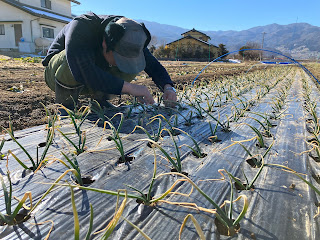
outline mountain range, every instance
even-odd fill
[[[256,43],[261,47],[263,40],[263,48],[265,49],[274,50],[290,56],[296,59],[319,59],[320,55],[320,27],[314,26],[307,23],[296,23],[285,25],[280,25],[276,23],[264,26],[259,26],[240,31],[203,31],[200,29],[195,29],[206,34],[212,39],[209,42],[217,46],[222,43],[226,45],[226,47],[229,52],[237,50],[243,46],[248,42],[252,42]],[[156,36],[156,46],[164,45],[165,44],[178,39],[182,37],[181,34],[192,29],[187,29],[176,26],[141,20],[136,20],[140,22],[144,22],[146,26],[149,30],[152,36]]]

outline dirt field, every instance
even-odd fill
[[[44,115],[44,110],[41,103],[53,108],[54,100],[54,93],[45,85],[43,74],[44,68],[40,62],[31,62],[35,59],[12,59],[0,54],[0,126],[4,127],[8,127],[9,123],[9,117],[11,117],[12,123],[15,130],[27,128],[45,123]],[[207,63],[191,62],[161,62],[166,68],[174,82],[178,84],[191,84],[194,79]],[[213,63],[199,76],[198,80],[203,80],[212,81],[227,75],[236,75],[248,71],[254,63],[239,64],[223,63]],[[159,91],[148,76],[143,72],[137,78],[136,83],[149,86],[154,94]],[[113,100],[113,104],[117,104],[121,101],[131,100],[130,96],[122,96],[121,100],[117,99]],[[82,98],[80,102],[86,102],[86,98]],[[263,67],[263,66],[253,68],[251,71]]]

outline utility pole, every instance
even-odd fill
[[[261,33],[263,34],[262,40],[262,44],[261,49],[263,49],[264,43],[264,37],[266,33],[266,32]],[[262,57],[263,51],[261,51],[260,54],[260,61],[262,61]]]

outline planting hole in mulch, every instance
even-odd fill
[[[95,180],[93,180],[91,176],[86,176],[88,177],[82,177],[82,181],[84,186],[88,186],[92,184]]]
[[[217,138],[219,137],[216,136],[211,136],[207,139],[212,143],[219,142],[223,141]]]
[[[266,145],[263,146],[265,147],[262,147],[259,143],[258,141],[255,145],[256,145],[256,147],[260,148],[264,148],[267,149],[269,147]]]
[[[244,186],[239,185],[236,181],[234,184],[234,185],[237,191],[238,189],[239,191],[246,190],[253,190],[255,188],[253,184],[252,187],[249,189],[245,189],[247,188],[247,184],[246,183],[242,183],[243,185]]]
[[[226,133],[231,132],[231,129],[227,128],[225,128],[221,130]]]
[[[89,175],[87,176],[83,176],[81,177],[83,185],[84,186],[88,186],[92,184],[92,183],[96,181],[91,177],[93,176],[89,176]],[[80,184],[79,183],[76,178],[72,175],[70,177],[72,181],[76,183],[76,184]]]
[[[296,186],[293,182],[289,187],[290,190],[294,190]]]
[[[313,179],[319,184],[320,184],[320,175],[312,174]]]
[[[320,158],[319,157],[315,151],[311,151],[310,153],[309,151],[309,156],[316,162],[320,162]]]
[[[263,132],[262,135],[267,138],[270,138],[274,136],[270,133]]]
[[[126,159],[122,160],[124,159],[120,156],[117,163],[119,164],[123,163],[127,163],[127,162],[131,163],[135,158],[136,157],[126,155],[126,156],[123,157]]]
[[[217,228],[218,233],[225,236],[232,236],[228,228],[224,225],[216,218],[215,219],[215,224]],[[240,224],[237,224],[234,228],[235,233],[236,233],[240,231]],[[233,222],[235,221],[233,218]]]
[[[248,158],[250,159],[246,159],[246,162],[253,168],[259,168],[262,166],[260,165],[259,167],[259,163],[257,166],[256,162],[260,162],[255,158]]]
[[[112,137],[110,136],[108,136],[107,139],[108,141],[112,141]]]
[[[192,151],[192,155],[198,158],[202,158],[206,157],[208,155],[205,153],[201,153],[201,155],[202,156],[198,157],[198,155],[193,152]]]
[[[33,166],[31,167],[29,167],[28,170],[31,170],[33,172],[36,170]]]
[[[256,237],[254,233],[251,233],[250,235],[251,239],[256,240]]]
[[[137,198],[136,203],[141,204],[145,204],[145,202],[139,199],[138,200]],[[144,195],[147,199],[147,194],[145,194]],[[151,197],[151,201],[153,199],[152,195]]]
[[[4,222],[4,221],[0,219],[0,226],[11,225],[17,225],[28,220],[29,218],[30,220],[30,214],[28,217],[27,214],[24,214],[20,213],[22,214],[17,214],[13,221],[13,222],[8,224]]]
[[[180,173],[186,176],[188,176],[188,173],[186,172],[182,172]],[[179,172],[174,168],[173,169],[172,167],[171,172]]]
[[[43,143],[39,143],[38,146],[40,148],[45,147],[46,146],[46,142],[41,142]]]
[[[152,148],[153,148],[153,143],[149,142],[147,143],[147,147]]]
[[[315,142],[316,144],[317,140],[317,139],[313,137],[310,138],[309,139],[308,137],[307,142]]]

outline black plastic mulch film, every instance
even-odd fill
[[[255,98],[260,90],[265,88],[260,77],[252,77],[248,88],[243,88],[240,96],[230,101],[222,91],[221,106],[217,106],[211,114],[225,124],[231,117],[237,105],[252,100],[252,105],[246,115],[235,122],[230,122],[230,132],[224,132],[219,125],[216,133],[219,141],[212,143],[207,139],[211,134],[209,123],[214,127],[218,123],[205,113],[203,119],[197,118],[195,114],[192,120],[194,124],[190,126],[184,125],[185,119],[177,114],[178,127],[192,135],[207,155],[203,158],[196,158],[186,145],[194,146],[192,140],[183,133],[174,137],[179,147],[182,160],[182,171],[219,205],[230,198],[231,188],[229,178],[222,179],[219,169],[224,169],[244,181],[244,172],[249,182],[256,174],[259,168],[252,168],[245,160],[250,156],[243,147],[235,142],[252,138],[256,135],[249,125],[261,130],[261,125],[254,118],[263,121],[262,114],[270,114],[274,111],[272,107],[281,89],[287,89],[283,115],[278,119],[272,120],[271,137],[265,137],[266,148],[256,147],[257,140],[241,142],[253,154],[263,154],[268,146],[273,145],[264,159],[264,163],[285,165],[299,173],[319,189],[319,163],[315,161],[307,140],[313,136],[307,131],[309,115],[303,106],[303,80],[311,87],[311,99],[319,101],[319,92],[313,82],[298,68],[293,67],[289,72],[286,65],[283,73],[271,78],[267,81],[271,89],[260,99]],[[182,223],[187,214],[192,214],[199,223],[206,239],[319,239],[319,219],[316,215],[318,210],[319,196],[305,183],[293,174],[274,167],[264,167],[252,190],[234,190],[234,200],[242,194],[248,198],[249,206],[244,218],[240,223],[240,230],[232,238],[218,233],[214,214],[195,209],[162,202],[152,207],[137,203],[135,199],[129,199],[121,215],[137,226],[152,239],[179,239],[179,231]],[[147,193],[153,173],[154,151],[148,146],[146,141],[138,141],[148,137],[140,129],[129,135],[141,114],[133,112],[131,118],[125,120],[120,133],[125,151],[135,158],[131,162],[123,163],[118,162],[120,156],[113,141],[109,141],[107,137],[112,134],[110,128],[103,130],[102,124],[95,125],[93,121],[86,120],[81,129],[87,136],[86,151],[77,156],[82,175],[91,176],[94,181],[89,187],[108,190],[128,189],[127,184]],[[54,223],[49,239],[74,239],[74,220],[69,187],[57,186],[46,196],[27,221],[13,226],[0,226],[0,239],[44,239]],[[56,130],[53,143],[49,148],[47,165],[35,173],[25,171],[10,155],[8,163],[13,186],[13,196],[21,199],[25,192],[30,191],[35,204],[51,185],[59,176],[68,169],[54,158],[64,159],[61,152],[68,153],[74,151],[73,147]],[[80,225],[80,239],[84,239],[89,226],[90,204],[92,204],[94,213],[92,239],[100,239],[103,233],[93,234],[100,230],[103,230],[114,216],[117,196],[74,188],[74,192]],[[16,132],[15,137],[32,155],[36,157],[36,146],[45,140],[46,132],[44,125]],[[169,194],[164,200],[177,203],[192,203],[203,208],[215,209],[198,191],[194,189],[189,197],[178,194]],[[109,239],[145,239],[138,231],[121,218]],[[153,196],[158,196],[166,191],[179,177],[171,175],[157,177],[151,192]],[[162,153],[156,148],[157,174],[171,172],[171,166]],[[3,152],[10,150],[20,159],[28,158],[7,134]],[[182,239],[199,239],[198,234],[193,224],[188,221],[182,233]],[[171,137],[167,134],[160,141],[163,148],[173,157],[175,149]],[[63,133],[74,133],[74,128],[68,119],[55,123]],[[179,182],[173,191],[188,194],[191,190],[191,185],[187,182]],[[238,216],[244,206],[241,199],[233,203],[233,219]],[[6,172],[6,161],[1,159],[0,171],[7,184]],[[75,184],[69,173],[59,182]],[[201,106],[205,108],[207,96],[213,98],[212,92],[202,96]],[[152,124],[144,125],[148,130],[157,128],[158,120]],[[0,196],[1,213],[5,213],[4,197]],[[191,107],[179,112],[186,117]],[[169,119],[171,115],[163,110],[159,111]],[[73,134],[69,136],[77,142],[77,137]],[[13,206],[17,206],[17,201],[13,200]],[[163,119],[163,125],[169,127]],[[107,114],[112,116],[117,111]],[[119,121],[119,116],[112,121]]]

